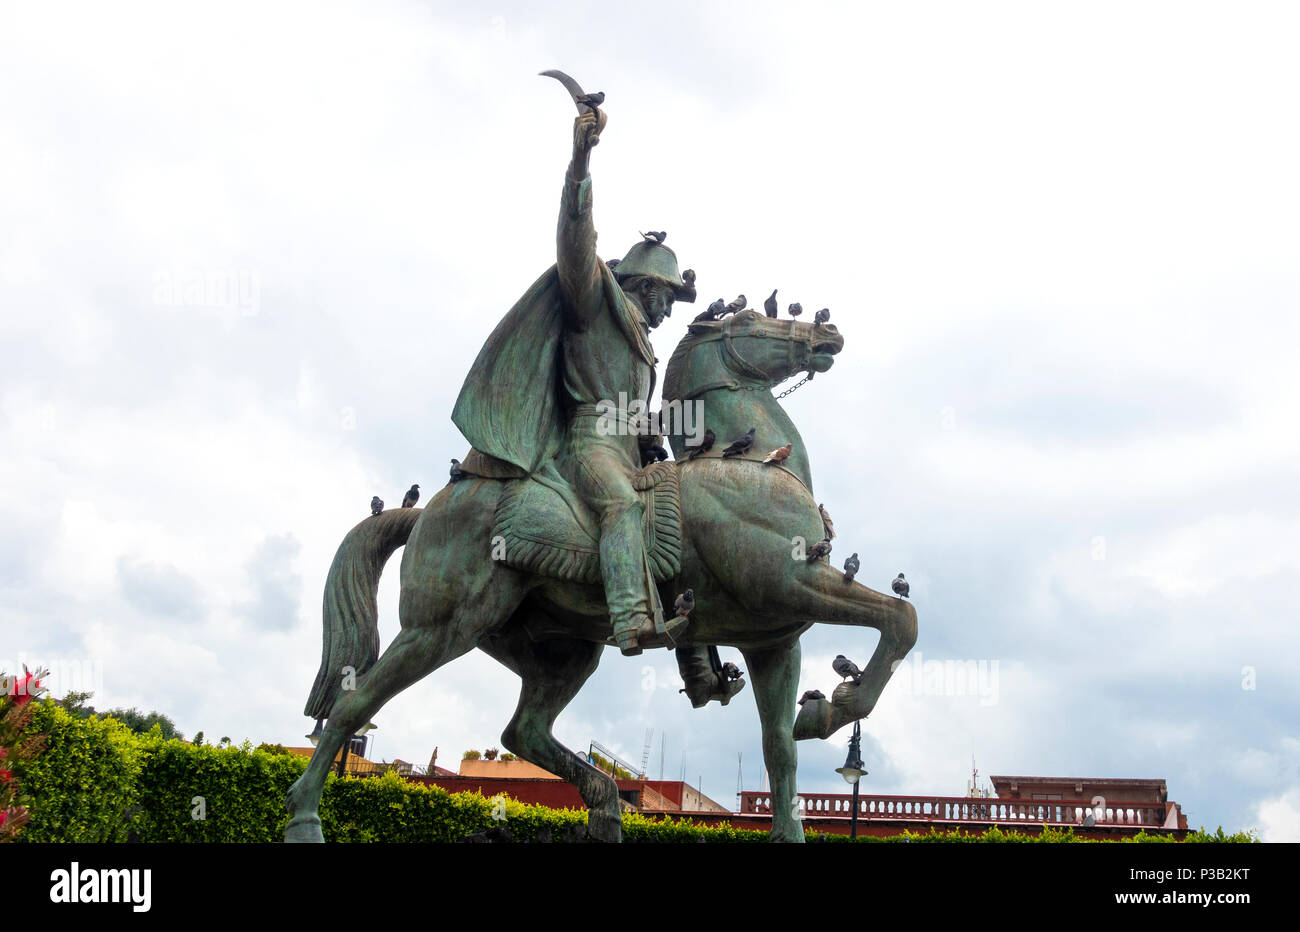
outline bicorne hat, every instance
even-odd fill
[[[676,300],[692,304],[697,297],[693,281],[694,273],[689,271],[690,281],[685,280],[679,271],[677,257],[672,250],[653,238],[648,237],[643,241],[634,245],[622,260],[611,269],[617,281],[621,282],[633,277],[644,276],[663,282],[672,288]]]

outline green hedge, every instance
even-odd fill
[[[126,840],[131,806],[135,805],[145,746],[143,742],[124,725],[112,718],[76,718],[47,699],[36,709],[30,729],[47,736],[45,748],[33,761],[16,761],[14,769],[24,791],[32,800],[31,820],[17,839],[24,842],[78,841],[101,842]]]
[[[163,739],[159,730],[139,736],[112,718],[75,718],[48,699],[38,707],[31,727],[48,735],[46,748],[36,760],[16,763],[15,771],[32,803],[31,821],[17,838],[21,842],[279,842],[284,835],[284,794],[305,768],[307,761],[271,746],[219,748]],[[506,799],[499,801],[474,793],[451,794],[439,787],[408,782],[392,771],[377,777],[339,779],[329,775],[319,810],[327,842],[460,842],[468,835],[505,823],[515,841],[531,842],[548,833],[557,844],[584,834],[586,810],[555,810]],[[624,841],[632,843],[767,843],[767,832],[698,825],[690,820],[653,820],[637,813],[623,814]],[[858,838],[856,842],[956,842],[1031,843],[1083,842],[1069,829],[1024,834],[993,829],[979,836],[953,832]],[[1217,833],[1190,833],[1187,841],[1224,842],[1254,841],[1251,833],[1224,834],[1221,828]],[[849,836],[808,833],[808,842],[849,843]],[[1123,841],[1167,842],[1170,836],[1141,834]]]
[[[154,740],[146,752],[137,785],[140,814],[136,822],[142,840],[160,842],[266,842],[282,840],[283,827],[288,818],[283,804],[286,791],[305,769],[307,759],[255,750],[250,746],[227,748],[194,745],[183,742]]]

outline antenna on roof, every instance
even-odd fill
[[[648,778],[648,764],[652,746],[653,732],[654,728],[647,728],[646,731],[640,770],[638,775],[642,779]]]

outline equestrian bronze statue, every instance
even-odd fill
[[[760,716],[765,765],[772,785],[772,840],[803,841],[795,799],[796,739],[824,737],[870,714],[895,667],[917,640],[916,613],[909,602],[865,588],[823,560],[804,557],[825,536],[806,446],[771,389],[793,376],[828,372],[845,341],[833,324],[773,318],[747,309],[696,318],[666,364],[660,410],[680,427],[665,431],[674,459],[647,454],[658,438],[649,410],[657,363],[649,336],[679,302],[695,301],[694,271],[681,271],[663,233],[649,232],[616,263],[597,257],[589,160],[607,122],[600,95],[587,95],[560,74],[579,108],[561,200],[555,265],[538,278],[490,336],[465,381],[452,418],[472,446],[448,483],[422,507],[385,509],[358,524],[341,543],[325,582],[323,659],[305,711],[326,723],[308,768],[288,792],[286,841],[323,841],[317,808],[328,772],[344,742],[396,693],[476,647],[517,673],[522,683],[517,709],[501,736],[502,747],[576,785],[589,810],[588,834],[597,841],[621,840],[619,800],[615,780],[557,742],[551,727],[612,645],[626,656],[661,647],[674,648],[692,703],[728,702],[745,682],[721,670],[716,648],[726,644],[742,651]],[[880,639],[859,680],[838,685],[831,697],[796,706],[801,633],[816,623],[876,628]],[[389,556],[402,546],[399,635],[380,654],[375,593]],[[729,442],[751,437],[741,453],[723,456]],[[720,441],[707,450],[699,444],[706,431]],[[765,464],[765,453],[790,446]]]

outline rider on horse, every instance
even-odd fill
[[[600,565],[614,641],[625,655],[639,654],[646,647],[673,646],[672,634],[687,619],[665,619],[645,551],[642,529],[644,507],[629,478],[640,466],[639,426],[621,413],[610,423],[610,401],[621,397],[648,401],[656,378],[649,331],[670,315],[674,300],[695,301],[695,288],[679,273],[676,255],[662,243],[663,235],[645,236],[613,270],[596,255],[596,235],[591,213],[590,152],[607,120],[604,111],[588,110],[575,120],[572,160],[565,181],[557,235],[557,262],[503,320],[482,351],[459,397],[452,419],[480,453],[511,463],[527,474],[547,473],[562,449],[570,455],[573,466],[569,481],[600,522]],[[718,680],[706,647],[679,650],[679,661],[692,701],[699,706],[710,698],[727,699],[741,687]],[[539,385],[556,385],[555,398],[541,398],[523,414],[501,403],[507,394],[535,394]]]

